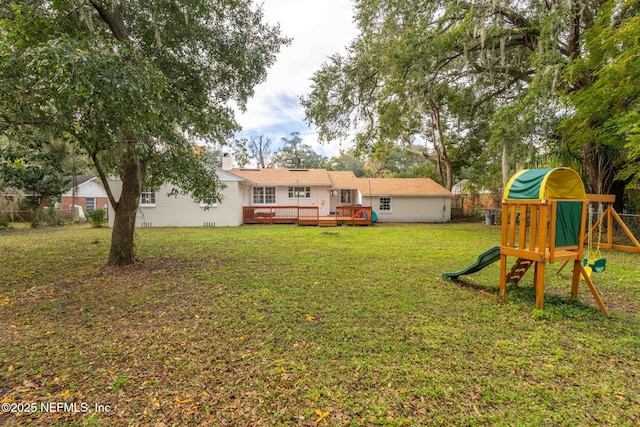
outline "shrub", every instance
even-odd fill
[[[87,215],[90,219],[93,227],[97,228],[104,227],[107,216],[107,211],[104,209],[96,209],[98,210],[89,211],[88,210]]]
[[[46,206],[44,207],[36,207],[34,210],[34,214],[31,223],[31,228],[38,228],[44,226],[56,226],[63,225],[64,221],[59,217],[57,208]]]
[[[11,224],[9,220],[9,219],[1,217],[0,218],[0,230],[6,230],[9,228],[11,228]]]

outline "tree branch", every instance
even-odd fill
[[[117,40],[124,41],[130,41],[130,35],[122,16],[122,8],[119,2],[112,1],[108,7],[103,6],[98,0],[90,0],[91,4],[98,13],[103,21],[108,25],[113,35]]]
[[[479,101],[474,105],[479,106],[490,100],[495,98],[500,95],[504,93],[508,90],[511,85],[515,84],[518,80],[519,79],[515,78],[509,82],[502,87],[488,93],[479,100]]]
[[[505,67],[500,67],[492,69],[494,72],[506,74],[510,76],[514,79],[523,81],[529,84],[533,81],[532,77],[528,74],[513,68]],[[476,71],[472,74],[479,74],[487,72],[487,68],[483,67],[476,63],[470,64]]]
[[[414,154],[419,155],[429,160],[436,161],[438,157],[428,154],[425,146],[425,150],[421,150],[415,149],[411,147],[405,142],[406,143],[402,144],[402,148],[406,151]]]
[[[92,159],[104,188],[107,193],[108,198],[114,210],[118,207],[118,203],[115,198],[108,182],[108,179],[100,162],[97,155],[97,151],[92,151],[91,156]]]
[[[6,128],[14,126],[23,126],[21,125],[30,126],[41,126],[43,127],[51,124],[45,121],[29,119],[19,120],[14,120],[10,119],[5,116],[2,116],[0,122],[0,128]]]
[[[519,30],[523,36],[523,40],[526,46],[531,50],[535,50],[540,33],[538,30],[534,30],[526,18],[512,10],[503,6],[497,6],[492,9],[493,14],[502,16],[510,23]]]

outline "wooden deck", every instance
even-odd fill
[[[333,227],[341,225],[372,225],[372,211],[371,207],[356,206],[341,206],[336,208],[336,214],[331,216],[320,216],[318,207],[282,206],[265,207],[263,206],[245,206],[243,209],[243,224],[291,224],[315,226],[328,227]]]

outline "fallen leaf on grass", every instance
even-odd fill
[[[321,422],[328,417],[329,413],[329,411],[323,411],[319,409],[316,409],[315,412],[318,417],[315,421],[316,425],[317,424]]]

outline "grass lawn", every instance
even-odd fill
[[[583,283],[578,300],[569,298],[570,268],[556,275],[554,266],[547,269],[545,311],[535,311],[531,271],[519,287],[508,287],[506,303],[484,296],[481,291],[498,294],[498,262],[459,283],[440,280],[441,272],[458,270],[472,263],[481,251],[499,243],[500,229],[483,223],[329,228],[282,226],[247,226],[221,229],[141,229],[137,231],[139,263],[125,268],[104,268],[111,231],[83,226],[37,230],[14,230],[0,235],[0,399],[4,409],[23,410],[20,414],[0,412],[0,425],[137,426],[200,425],[223,426],[349,425],[432,426],[640,426],[640,255],[606,251],[607,271],[592,276],[611,315],[607,318],[599,310]]]

